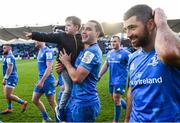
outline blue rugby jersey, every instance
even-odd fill
[[[89,47],[90,48],[85,49],[81,52],[76,60],[75,65],[76,69],[79,65],[80,66],[84,68],[88,71],[89,71],[89,75],[84,79],[82,83],[78,84],[74,83],[73,85],[72,94],[72,98],[74,102],[72,103],[84,104],[86,105],[91,104],[95,102],[99,101],[99,99],[96,87],[97,82],[98,78],[98,74],[100,69],[101,63],[102,65],[102,53],[98,45],[99,44],[94,44]]]
[[[117,51],[113,50],[109,51],[107,55],[106,62],[107,60],[107,64],[109,68],[109,78],[110,76],[109,83],[111,85],[126,85],[127,76],[128,74],[127,69],[128,61],[129,57],[127,52],[125,50],[121,49]]]
[[[175,121],[180,120],[180,69],[166,65],[159,60],[155,51],[156,50],[151,50],[150,52],[146,52],[141,49],[138,50],[130,56],[128,67],[129,65],[130,75],[130,82],[129,84],[132,89],[132,109],[130,117],[130,122],[135,122],[133,121],[140,122],[149,122],[154,121],[152,122]]]
[[[11,79],[11,80],[14,79],[12,80],[16,79],[17,81],[18,78],[16,65],[16,61],[14,56],[11,52],[7,54],[7,55],[3,60],[3,76],[5,76],[8,66],[8,64],[13,64],[13,68],[11,73],[8,79],[8,80]]]
[[[41,80],[42,76],[43,76],[46,69],[47,68],[46,63],[46,62],[50,61],[48,62],[53,62],[54,60],[54,55],[52,49],[51,51],[48,47],[44,47],[46,48],[43,48],[39,50],[37,58],[38,62],[38,80]],[[51,82],[55,82],[55,79],[52,73],[52,70],[50,74],[47,78],[46,81]]]

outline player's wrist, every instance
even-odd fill
[[[6,74],[4,77],[4,80],[7,80],[9,77],[10,76]]]

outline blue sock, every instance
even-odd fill
[[[121,105],[114,105],[114,121],[117,122],[119,121],[121,114]]]
[[[21,104],[25,103],[24,102],[22,99],[18,99],[18,103]]]
[[[12,109],[12,103],[10,102],[8,102],[8,109]]]
[[[41,112],[41,114],[44,120],[47,120],[48,119],[48,115],[47,112]]]
[[[126,102],[122,97],[121,99],[121,104],[124,109],[126,109]]]

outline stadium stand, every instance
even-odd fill
[[[45,32],[51,32],[56,29],[59,29],[64,30],[64,26],[62,25],[52,25],[42,26],[36,25],[38,26],[28,26],[11,28],[7,28],[1,27],[0,30],[0,60],[2,57],[2,44],[6,41],[12,40],[17,39],[15,40],[22,39],[26,39],[24,32],[30,32],[34,31]],[[99,39],[98,43],[103,53],[104,54],[106,54],[110,49],[111,51],[110,43],[109,41],[111,36],[120,33],[124,33],[123,27],[123,23],[116,23],[112,24],[106,23],[102,23],[102,25],[104,29],[104,31],[107,36],[108,37],[106,37]],[[34,44],[32,43],[26,42],[28,43],[24,43],[20,42],[22,43],[13,44],[13,52],[15,56],[23,59],[34,58],[37,54],[37,49],[34,48]],[[174,20],[168,20],[168,23],[172,30],[176,32],[180,32],[180,19],[176,19]],[[122,38],[122,43],[123,47],[127,49],[130,52],[134,52],[135,50],[131,45],[129,40],[126,38]],[[53,49],[56,55],[57,49],[55,48],[56,46],[56,45],[51,43],[47,43],[47,46]],[[15,42],[17,42],[16,40]]]

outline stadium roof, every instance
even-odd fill
[[[0,46],[5,43],[7,42],[3,40],[0,40]]]
[[[52,32],[52,28],[55,26],[50,25],[48,26],[38,26],[34,27],[36,26],[32,27],[24,26],[24,27],[8,28],[1,28],[0,31],[0,39],[7,41],[14,39],[19,39],[17,38],[26,39],[24,32],[31,32],[35,31],[44,32]]]
[[[26,39],[24,32],[31,32],[35,31],[44,32],[52,32],[52,31],[54,27],[54,25],[49,25],[47,26],[36,26],[28,27],[28,26],[12,28],[5,28],[1,27],[0,30],[0,39],[5,41],[9,41],[9,40],[21,38],[22,39]],[[118,23],[112,24],[106,23],[102,23],[103,29],[104,27],[105,34],[110,35],[116,34],[118,33],[123,32],[123,23]],[[176,32],[180,32],[180,19],[176,19],[174,20],[168,20],[168,23],[171,29]],[[63,27],[62,25],[61,27]]]

